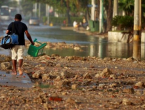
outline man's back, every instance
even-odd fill
[[[19,45],[25,45],[24,31],[25,32],[27,30],[27,26],[25,24],[20,21],[16,21],[12,22],[8,27],[8,30],[12,31],[13,27],[13,23],[14,23],[15,31],[16,34],[18,34],[19,41]]]

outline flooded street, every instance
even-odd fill
[[[57,49],[55,48],[45,49],[45,53],[48,55],[55,54],[57,54],[61,56],[95,56],[101,58],[109,57],[114,58],[127,58],[132,56],[132,43],[127,44],[129,43],[113,42],[108,42],[108,40],[109,39],[95,36],[87,36],[87,35],[82,33],[78,33],[72,30],[61,30],[60,27],[52,27],[41,25],[39,26],[28,26],[29,31],[33,39],[37,38],[39,40],[37,41],[46,42],[56,43],[59,42],[64,42],[68,44],[76,44],[83,45],[82,51],[66,48]],[[145,57],[145,46],[143,42],[141,45],[141,49],[142,53],[141,54],[141,58],[144,59]],[[6,53],[6,55],[10,54],[4,50],[0,52],[2,54]],[[0,32],[0,36],[4,35],[5,30]]]
[[[83,51],[78,51],[71,49],[49,49],[45,50],[46,54],[50,55],[53,54],[57,54],[63,56],[94,56],[102,58],[106,57],[117,58],[127,58],[132,56],[132,43],[128,44],[127,43],[115,42],[108,42],[108,40],[109,39],[100,37],[92,36],[87,36],[86,34],[78,33],[72,30],[62,30],[58,27],[54,27],[54,28],[42,26],[44,28],[35,27],[30,26],[29,29],[33,39],[36,38],[40,41],[45,42],[65,42],[68,44],[75,44],[84,45]],[[142,51],[141,56],[143,60],[145,56],[145,46],[142,42],[141,47]]]

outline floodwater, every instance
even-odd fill
[[[101,38],[92,36],[88,36],[84,34],[75,32],[76,31],[70,30],[61,30],[60,27],[54,27],[44,26],[40,25],[42,26],[28,26],[29,30],[30,33],[33,39],[37,38],[39,40],[37,41],[48,42],[65,42],[71,44],[77,44],[85,46],[86,47],[82,48],[83,51],[76,50],[72,49],[45,49],[45,53],[49,55],[53,54],[57,54],[61,56],[94,56],[102,58],[106,57],[117,58],[127,58],[132,56],[132,43],[128,44],[129,43],[113,42],[108,42],[108,39],[106,38]],[[143,44],[141,44],[141,58],[144,59],[145,57],[145,45]],[[1,50],[0,53],[1,54],[7,53],[5,52]]]
[[[29,29],[31,34],[34,40],[34,38],[36,38],[40,41],[45,42],[45,41],[52,42],[63,42],[77,44],[86,46],[82,49],[83,51],[76,50],[72,49],[49,49],[45,50],[46,54],[50,55],[53,54],[57,54],[63,56],[94,56],[102,58],[106,57],[119,58],[124,58],[131,57],[132,55],[132,46],[131,44],[123,43],[119,42],[115,43],[108,42],[108,39],[106,38],[101,38],[92,36],[88,36],[84,34],[75,32],[76,31],[68,30],[62,30],[58,28],[42,28],[36,27],[34,28],[30,27]]]

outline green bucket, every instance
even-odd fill
[[[31,44],[29,47],[28,52],[29,55],[34,57],[38,57],[38,56],[43,54],[43,51],[44,47],[48,44],[44,43],[41,43],[37,41],[37,40],[36,38],[33,42],[35,43],[36,42],[40,44],[41,45],[37,47]]]

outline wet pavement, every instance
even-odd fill
[[[31,80],[28,75],[24,73],[23,76],[16,75],[15,77],[15,75],[11,75],[11,73],[9,72],[0,71],[0,85],[7,86],[13,86],[25,88],[31,88],[33,85],[31,81]]]
[[[11,54],[9,49],[6,49],[0,48],[0,53],[1,55],[5,55],[10,56]]]

